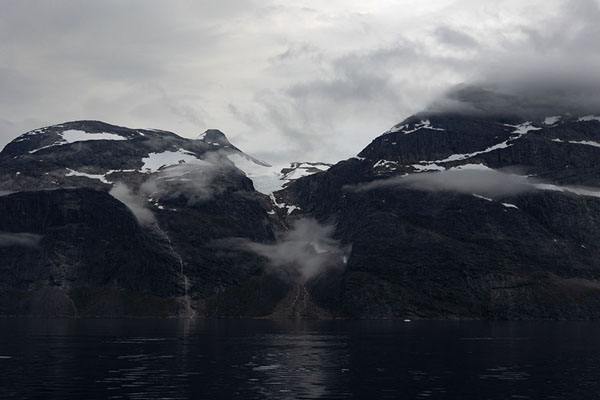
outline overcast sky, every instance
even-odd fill
[[[422,110],[457,83],[497,82],[518,88],[532,77],[544,77],[541,82],[575,81],[584,88],[588,82],[599,82],[597,74],[600,69],[600,0],[453,0],[369,0],[287,1],[265,0],[176,1],[126,0],[70,1],[0,1],[0,147],[27,130],[71,120],[94,119],[135,128],[159,128],[192,137],[209,128],[221,129],[239,148],[268,162],[297,161],[335,161],[357,154],[369,141],[412,113]]]

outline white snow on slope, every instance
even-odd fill
[[[478,198],[488,201],[493,202],[494,200],[490,198],[485,197],[474,193],[472,195],[477,198]]]
[[[229,160],[233,162],[237,168],[243,171],[252,181],[256,190],[264,194],[270,194],[275,191],[282,189],[285,182],[281,178],[280,168],[271,166],[265,163],[265,165],[261,165],[242,155],[243,154],[236,153],[227,156]]]
[[[557,123],[562,118],[559,116],[549,116],[544,119],[544,124],[549,125],[553,125]]]
[[[384,133],[385,134],[393,133],[397,132],[401,132],[405,134],[409,134],[417,131],[423,129],[435,130],[440,131],[446,131],[442,128],[437,128],[432,126],[429,120],[422,120],[418,123],[414,124],[411,130],[409,124],[404,124],[406,125],[392,127],[391,129]]]
[[[99,180],[104,183],[111,183],[106,179],[106,175],[94,174],[89,174],[73,170],[69,168],[67,168],[68,172],[64,175],[67,176],[72,176],[85,177],[91,179],[95,179]]]
[[[326,171],[330,166],[315,163],[315,166],[308,163],[292,163],[291,166],[272,166],[262,161],[254,159],[251,157],[241,153],[235,153],[227,156],[235,165],[239,169],[243,171],[253,182],[255,189],[264,194],[270,194],[281,189],[288,183],[299,178],[313,174],[309,169],[316,169],[320,171]],[[293,168],[284,175],[281,171],[285,168]]]
[[[393,161],[387,160],[382,159],[382,160],[377,161],[373,166],[372,168],[377,168],[381,167],[386,168],[393,170],[395,170],[398,163],[397,161]]]
[[[591,146],[596,147],[600,147],[600,143],[592,141],[564,141],[560,139],[556,138],[551,140],[554,142],[565,143],[578,144]]]
[[[276,199],[274,194],[270,193],[270,198],[273,204],[277,207],[281,209],[286,209],[287,213],[287,215],[290,215],[293,211],[297,210],[301,210],[301,208],[297,206],[293,205],[288,205],[284,203],[278,203]]]
[[[299,178],[311,175],[311,171],[310,173],[306,168],[297,168],[292,171],[282,176],[283,179],[288,180],[292,180],[299,179]]]
[[[445,167],[441,166],[438,165],[434,163],[430,163],[430,164],[423,165],[419,164],[416,164],[410,165],[414,168],[419,171],[442,171],[446,169]]]
[[[62,138],[49,145],[33,150],[29,151],[30,155],[44,149],[48,148],[82,141],[103,140],[127,140],[127,138],[116,134],[108,133],[89,133],[84,131],[76,130],[66,130],[58,134]]]
[[[600,116],[588,115],[588,116],[581,117],[577,120],[580,122],[594,121],[600,121]]]
[[[103,174],[90,174],[82,172],[67,168],[67,172],[64,176],[72,176],[85,177],[91,179],[96,179],[108,184],[113,183],[106,176],[110,175],[114,173],[135,172],[137,171],[133,169],[119,170],[110,170]]]
[[[569,143],[585,145],[596,147],[600,147],[600,143],[592,141],[569,141]]]
[[[166,151],[159,153],[149,153],[148,157],[142,158],[143,165],[140,172],[149,173],[153,173],[158,171],[162,168],[172,165],[176,165],[184,163],[209,166],[212,164],[198,158],[192,153],[184,149],[179,149],[176,151]]]
[[[538,127],[534,127],[531,122],[526,122],[518,125],[505,125],[516,129],[512,133],[516,135],[511,137],[505,141],[492,146],[484,150],[463,154],[454,154],[444,159],[431,161],[421,161],[421,163],[429,164],[444,163],[465,160],[476,156],[512,146],[512,142],[519,139],[530,131],[543,129]]]
[[[486,171],[493,170],[487,166],[483,164],[462,164],[464,165],[459,165],[451,168],[448,170],[488,170]]]
[[[127,140],[127,138],[116,134],[108,133],[89,133],[84,131],[76,130],[66,130],[59,134],[63,139],[67,143],[72,143],[80,141],[101,140]]]
[[[294,180],[307,176],[317,173],[311,170],[315,169],[321,172],[327,171],[331,166],[318,163],[299,163],[295,162],[291,164],[292,172],[282,173],[282,179],[288,181],[288,182]]]

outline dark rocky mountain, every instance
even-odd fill
[[[313,282],[312,293],[321,306],[340,315],[364,318],[547,318],[582,319],[600,317],[600,143],[600,118],[564,116],[537,121],[502,120],[451,115],[419,115],[408,119],[377,138],[355,158],[340,162],[326,172],[298,180],[278,195],[281,201],[298,206],[302,213],[336,224],[336,234],[344,243],[353,244],[346,270],[324,275]],[[490,186],[489,182],[499,178],[503,187]]]
[[[193,141],[165,131],[128,129],[95,121],[76,121],[27,132],[7,145],[0,155],[0,202],[3,218],[0,224],[0,258],[2,262],[0,308],[1,314],[134,315],[266,315],[287,293],[288,285],[276,276],[264,275],[265,259],[251,253],[213,246],[218,239],[241,238],[257,242],[274,242],[274,229],[281,227],[269,196],[254,190],[253,182],[236,165],[271,171],[272,167],[243,153],[229,142],[221,131],[209,130]]]
[[[28,132],[7,145],[0,155],[0,207],[3,217],[0,223],[0,313],[46,315],[156,315],[395,318],[546,318],[587,319],[600,317],[600,143],[600,117],[555,116],[538,121],[442,114],[417,114],[378,137],[357,156],[331,166],[320,163],[295,163],[282,170],[250,157],[232,145],[220,131],[210,130],[191,141],[166,131],[128,129],[93,121],[72,122]],[[295,222],[317,220],[325,240],[310,232],[311,225]]]

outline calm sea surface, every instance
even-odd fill
[[[125,399],[307,399],[312,398],[337,399],[600,399],[600,323],[578,322],[465,322],[315,321],[112,319],[54,319],[0,318],[0,399],[83,399],[102,398]]]

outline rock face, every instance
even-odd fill
[[[383,317],[442,318],[553,318],[580,319],[600,317],[600,187],[600,151],[600,122],[593,117],[581,118],[564,117],[552,124],[541,121],[508,121],[447,115],[420,115],[408,119],[376,139],[355,158],[340,162],[326,172],[298,180],[277,195],[279,201],[298,206],[295,216],[310,215],[336,224],[336,234],[344,243],[353,244],[346,271],[322,276],[311,284],[312,293],[319,305],[339,315],[363,318]],[[535,185],[516,192],[496,193],[493,198],[443,185],[436,187],[403,184],[403,180],[419,183],[421,177],[462,169],[511,171],[511,177],[526,175],[534,177]]]
[[[5,147],[0,158],[0,315],[176,315],[293,318],[351,317],[356,318],[398,318],[585,319],[600,317],[600,117],[557,116],[538,121],[447,115],[418,114],[391,128],[354,157],[331,166],[319,163],[295,163],[282,171],[249,156],[231,144],[222,132],[211,129],[192,141],[164,131],[127,129],[95,121],[72,122],[27,132]],[[274,244],[280,232],[305,216],[334,227],[334,240],[351,251],[345,258],[345,268],[334,268],[298,282],[273,269],[268,260],[239,243]],[[313,253],[328,251],[314,245]]]
[[[93,315],[105,313],[110,306],[112,315],[134,312],[144,315],[160,314],[165,315],[177,311],[177,304],[169,300],[183,294],[174,258],[151,232],[143,230],[126,206],[105,192],[84,188],[22,192],[0,197],[0,228],[5,238],[24,237],[31,240],[9,243],[0,247],[0,286],[0,306],[3,314],[66,315]],[[131,296],[131,303],[113,297],[113,291],[124,297]]]
[[[267,212],[273,207],[268,197],[255,191],[252,182],[228,157],[252,159],[233,146],[220,131],[210,130],[194,141],[182,138],[170,132],[128,129],[94,121],[78,121],[40,129],[18,137],[0,153],[0,207],[3,217],[0,223],[1,292],[0,297],[0,314],[84,315],[262,315],[269,312],[286,293],[280,293],[282,285],[273,283],[262,293],[272,292],[272,299],[232,289],[277,281],[264,273],[264,259],[246,252],[213,246],[216,240],[235,237],[260,242],[274,241],[273,229],[280,224]]]

